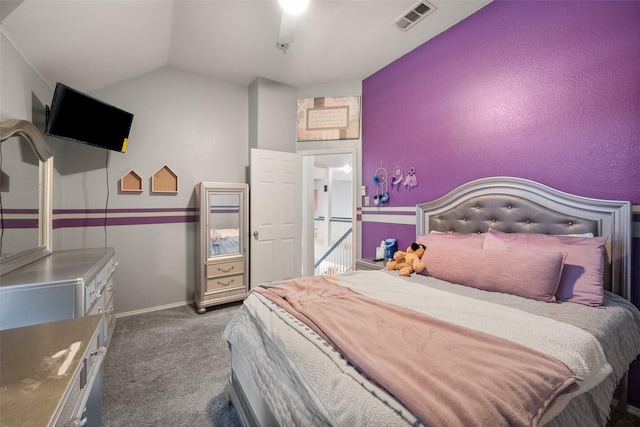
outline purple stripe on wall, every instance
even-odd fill
[[[147,213],[170,212],[196,212],[197,208],[118,208],[106,210],[109,213]],[[53,215],[76,214],[103,214],[106,209],[58,209],[53,211]]]
[[[26,229],[33,228],[38,229],[38,219],[4,219],[0,228],[11,229]]]
[[[416,216],[416,210],[407,210],[403,207],[398,207],[397,211],[392,208],[387,209],[383,210],[366,210],[362,211],[363,214],[368,215],[399,215],[412,216]]]
[[[106,226],[135,225],[161,224],[174,223],[186,223],[195,222],[195,217],[191,216],[155,216],[151,217],[129,217],[107,218],[106,222]],[[105,218],[70,218],[68,219],[58,219],[53,221],[53,229],[61,228],[105,226]]]
[[[38,209],[25,209],[27,208],[21,209],[8,209],[4,208],[6,209],[2,209],[3,214],[7,215],[8,214],[32,215],[38,215],[39,212]]]
[[[16,208],[2,209],[2,222],[0,225],[0,229],[23,229],[38,228],[38,218],[10,218],[4,217],[10,215],[33,216],[37,216],[39,212],[38,209]]]
[[[131,209],[108,209],[106,213],[107,217],[106,226],[154,224],[181,223],[186,223],[195,222],[196,214],[196,208],[135,208]],[[102,209],[62,209],[64,210],[54,210],[53,229],[72,227],[85,227],[104,226],[105,222],[104,215],[106,210]],[[86,215],[91,217],[85,218],[64,218],[65,213],[67,215]],[[159,213],[184,213],[184,215],[156,215]],[[108,217],[114,214],[132,214],[129,216]],[[144,216],[144,214],[155,214],[150,216]]]

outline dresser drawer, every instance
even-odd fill
[[[98,296],[98,298],[93,305],[89,310],[86,315],[92,315],[103,314],[105,311],[106,300],[106,296],[107,295],[103,294]]]
[[[206,292],[214,292],[223,290],[227,290],[245,287],[243,274],[234,275],[215,277],[210,278],[206,281],[207,285]]]
[[[89,281],[85,287],[85,298],[84,315],[88,314],[88,310],[93,304],[99,296],[99,289],[96,288],[96,282],[95,277]]]
[[[244,268],[243,260],[234,261],[222,263],[208,264],[206,268],[207,278],[215,277],[219,276],[236,274],[244,272],[243,266]]]

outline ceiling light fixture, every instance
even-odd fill
[[[309,0],[278,0],[279,4],[286,13],[293,15],[298,15],[302,13],[308,7]]]

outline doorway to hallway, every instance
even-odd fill
[[[303,253],[303,274],[312,275],[339,274],[353,269],[355,257],[356,234],[355,221],[355,188],[354,169],[356,156],[353,150],[325,151],[309,153],[302,153],[303,183],[302,193],[303,203],[303,245],[305,253]]]

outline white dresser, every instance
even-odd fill
[[[96,314],[106,314],[102,335],[107,345],[115,327],[114,304],[114,286],[113,275],[117,265],[114,248],[102,248],[55,251],[47,256],[4,275],[0,279],[0,330],[15,328]]]

